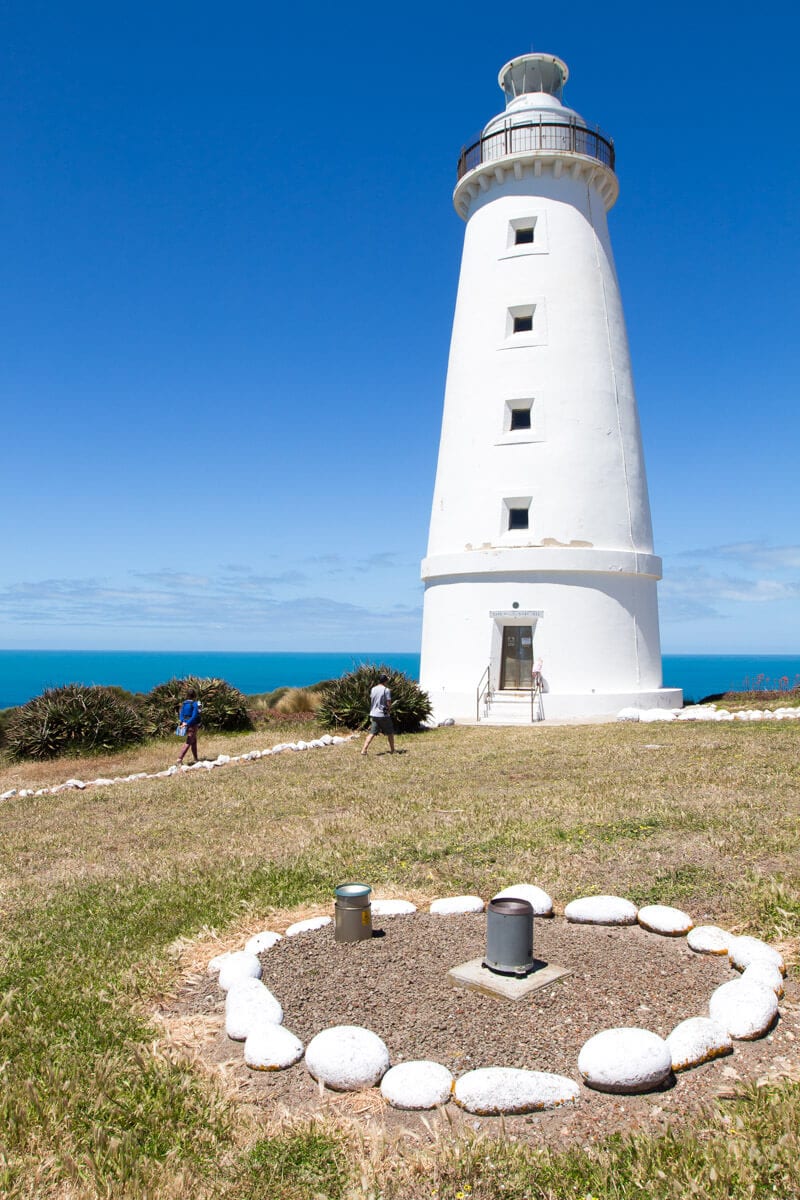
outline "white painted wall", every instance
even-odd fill
[[[666,702],[661,693],[661,673],[654,577],[613,573],[511,570],[482,575],[451,575],[427,583],[422,651],[423,671],[422,686],[430,692],[436,718],[476,719],[476,687],[483,671],[492,660],[492,688],[499,686],[499,627],[508,624],[531,624],[534,631],[534,657],[544,659],[545,715],[549,717],[612,713],[637,701],[650,708]],[[674,705],[676,697],[671,691],[667,701]]]
[[[611,697],[640,695],[642,704],[680,703],[680,693],[659,696],[661,669],[656,590],[661,562],[654,555],[646,477],[624,317],[606,220],[606,207],[617,196],[614,174],[591,158],[570,152],[525,150],[478,167],[459,181],[454,201],[467,220],[450,353],[428,549],[422,572],[425,583],[421,683],[432,695],[436,716],[475,717],[475,687],[493,652],[499,654],[496,611],[520,607],[544,612],[535,630],[535,655],[545,659],[549,715],[612,710]],[[553,95],[512,100],[515,120],[531,120],[538,103],[548,121],[561,106]],[[531,431],[508,431],[510,408],[532,404]],[[529,508],[529,529],[508,531],[508,505]],[[514,228],[534,223],[533,244],[514,245]],[[532,331],[512,333],[513,315],[533,312]]]
[[[652,534],[642,451],[625,326],[602,202],[593,188],[570,178],[556,181],[551,176],[506,180],[474,203],[467,226],[453,328],[428,555],[496,542],[502,536],[500,499],[505,495],[532,495],[532,527],[522,544],[539,545],[548,538],[565,544],[577,539],[593,546],[653,551]],[[503,415],[507,400],[533,399],[532,425],[540,440],[503,441]],[[511,220],[535,216],[540,243],[531,248],[506,246]],[[533,334],[508,334],[508,309],[534,304]],[[539,194],[527,195],[535,181]]]

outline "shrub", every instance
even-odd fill
[[[313,713],[318,710],[323,700],[323,693],[314,689],[304,688],[289,688],[277,701],[274,706],[275,711],[286,714]]]
[[[5,709],[0,711],[0,749],[5,748],[7,741],[7,724],[14,709]]]
[[[246,698],[242,693],[222,679],[188,676],[183,679],[174,678],[155,687],[147,696],[145,702],[146,719],[149,732],[156,736],[164,735],[174,732],[180,707],[190,690],[194,690],[202,707],[202,727],[208,730],[227,731],[241,731],[253,729],[253,725],[247,710]]]
[[[288,693],[292,689],[288,686],[281,686],[269,692],[249,696],[248,700],[251,710],[266,711],[274,708],[280,699]]]
[[[128,703],[138,711],[143,714],[146,700],[146,695],[142,693],[134,693],[118,685],[105,685],[107,690]]]
[[[257,722],[265,726],[282,725],[287,725],[312,722],[316,722],[316,714],[313,712],[299,712],[289,713],[281,712],[276,709],[272,709],[265,713],[256,713],[255,716]]]
[[[361,664],[357,669],[326,685],[322,692],[323,700],[316,717],[327,727],[344,726],[351,729],[365,729],[369,724],[370,691],[384,672],[389,678],[388,686],[392,696],[391,716],[396,730],[402,733],[417,730],[432,712],[429,696],[407,675],[383,665]]]
[[[145,724],[135,706],[116,689],[106,687],[72,684],[47,690],[11,713],[6,724],[6,742],[11,755],[18,759],[48,759],[70,754],[89,754],[115,750],[143,741],[146,735]]]

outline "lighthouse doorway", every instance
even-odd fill
[[[533,653],[533,626],[514,625],[503,627],[500,678],[500,690],[511,690],[530,689],[532,685]]]

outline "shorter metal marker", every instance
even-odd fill
[[[369,885],[358,883],[347,883],[335,887],[335,922],[334,927],[335,941],[343,943],[352,943],[372,938],[371,904],[370,897],[372,889]]]

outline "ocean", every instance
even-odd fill
[[[0,709],[24,703],[47,688],[71,683],[120,686],[132,692],[147,692],[157,685],[175,677],[181,678],[187,675],[222,678],[246,694],[268,692],[280,686],[303,686],[338,677],[364,662],[379,662],[418,678],[420,655],[407,653],[312,653],[149,651],[6,651],[0,651]]]
[[[28,651],[0,650],[0,709],[22,704],[47,688],[70,683],[116,685],[135,692],[146,692],[170,678],[194,674],[203,677],[222,677],[246,694],[263,693],[283,685],[302,686],[339,676],[363,662],[383,663],[418,679],[420,657],[411,653],[328,653],[248,652]],[[664,686],[682,688],[687,702],[731,690],[800,685],[800,655],[663,655]]]

